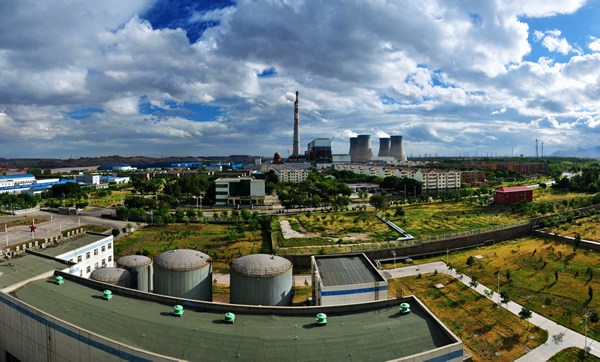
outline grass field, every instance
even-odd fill
[[[531,237],[480,248],[450,253],[449,262],[458,272],[477,277],[480,283],[496,290],[498,281],[496,274],[497,270],[501,275],[499,289],[508,291],[513,300],[554,321],[583,334],[584,330],[584,314],[589,310],[600,312],[600,253],[594,252],[542,238]],[[588,336],[600,341],[600,323],[589,320],[588,327]],[[466,263],[468,256],[481,255],[485,259],[477,260],[470,268]],[[439,260],[446,261],[446,256],[414,260],[418,264]],[[590,286],[593,292],[592,299],[588,295]],[[506,276],[510,269],[511,282]]]
[[[463,341],[465,347],[473,357],[474,361],[494,360],[499,361],[510,361],[515,359],[546,341],[548,337],[547,332],[523,320],[503,308],[499,308],[491,301],[475,292],[457,280],[440,273],[436,275],[431,274],[420,277],[410,277],[391,280],[388,285],[391,294],[395,296],[402,291],[405,295],[414,294],[454,333]],[[438,283],[446,285],[444,289],[437,289],[432,286]]]
[[[48,218],[36,217],[37,218],[25,217],[24,218],[3,223],[0,223],[0,231],[4,231],[5,224],[8,228],[16,226],[29,225],[31,225],[34,220],[36,225],[39,224],[50,221],[50,219]]]
[[[598,227],[600,223],[600,219],[599,214],[591,217],[583,219],[583,218],[576,221],[572,224],[565,223],[557,227],[551,227],[545,228],[542,230],[549,232],[561,235],[575,237],[579,233],[582,239],[587,240],[594,241],[598,241],[600,238],[600,234],[598,234]]]
[[[583,198],[593,196],[592,194],[577,193],[571,192],[564,190],[558,190],[550,188],[543,189],[539,188],[535,188],[533,194],[533,198],[534,202],[540,202],[544,201],[549,202],[557,202],[565,200],[569,200],[577,198]],[[562,211],[571,209],[569,206]]]
[[[170,224],[165,226],[146,226],[125,237],[115,240],[115,260],[126,255],[139,253],[153,257],[168,250],[184,248],[198,250],[206,253],[216,260],[231,261],[238,257],[259,252],[263,246],[263,241],[266,245],[269,240],[269,235],[260,231],[251,232],[247,231],[232,238],[231,231],[236,228],[232,225],[204,224]],[[229,272],[229,263],[214,263],[213,272]]]
[[[583,349],[578,348],[574,347],[570,347],[563,350],[551,357],[550,361],[555,362],[572,362],[577,361],[596,362],[600,362],[600,358],[597,357],[588,353],[587,357],[584,357],[584,353]]]

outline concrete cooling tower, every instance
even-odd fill
[[[379,140],[380,144],[380,148],[379,150],[378,157],[386,157],[390,156],[391,140],[390,138],[380,138]]]
[[[373,156],[371,146],[371,135],[358,135],[358,139],[356,148],[355,161],[360,162],[364,162],[370,160]]]
[[[355,160],[356,148],[358,142],[358,138],[356,137],[351,137],[350,140],[350,147],[349,154],[351,158],[351,162],[354,162]]]
[[[391,136],[390,156],[393,156],[396,160],[401,161],[407,161],[407,160],[403,145],[403,136],[399,135]]]

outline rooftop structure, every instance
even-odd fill
[[[105,284],[64,274],[65,282],[61,285],[54,284],[54,278],[31,281],[9,294],[0,294],[0,299],[6,307],[0,309],[0,328],[13,332],[0,342],[0,348],[16,358],[23,360],[33,357],[73,360],[111,360],[115,359],[147,361],[180,359],[210,361],[233,359],[271,361],[295,360],[300,361],[331,360],[374,360],[383,361],[414,356],[420,360],[462,361],[462,342],[444,326],[414,297],[363,304],[327,307],[262,307],[229,305],[157,296],[111,285],[112,299],[102,299],[102,291],[108,288]],[[325,313],[328,317],[328,325],[318,326],[315,322],[315,315]],[[182,305],[186,313],[175,319],[172,313],[175,304]],[[226,312],[235,313],[235,323],[225,323],[222,318]],[[406,314],[399,313],[399,304],[409,302],[411,312]],[[32,343],[12,343],[25,339]],[[20,323],[27,323],[27,328],[21,328]]]
[[[316,305],[332,305],[350,303],[357,303],[387,299],[387,282],[383,275],[378,271],[364,254],[347,254],[349,255],[317,256],[311,256],[312,272],[312,285],[313,299]]]
[[[26,254],[26,255],[1,262],[0,263],[0,290],[38,276],[48,273],[53,273],[55,269],[63,270],[70,268],[70,263],[57,260],[53,258],[45,258],[35,255]]]

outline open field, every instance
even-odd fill
[[[269,242],[269,235],[260,231],[239,233],[234,233],[235,225],[209,224],[170,224],[163,226],[147,226],[115,241],[115,260],[126,255],[139,253],[153,257],[165,251],[182,248],[199,250],[209,255],[216,260],[231,261],[241,256],[260,252],[264,242]],[[215,263],[212,271],[225,273],[229,271],[228,263]]]
[[[312,288],[311,286],[307,286],[301,285],[303,286],[297,286],[293,288],[293,295],[292,306],[307,306],[308,304],[308,298],[312,296]]]
[[[112,195],[100,198],[94,196],[90,196],[89,202],[91,207],[98,207],[115,205],[124,201],[126,196],[133,195],[131,191],[125,190],[127,191],[112,191]]]
[[[456,268],[458,272],[477,277],[480,283],[496,290],[498,285],[497,270],[500,274],[500,290],[505,290],[509,292],[511,299],[554,321],[583,334],[584,330],[584,315],[589,309],[600,313],[600,254],[584,249],[542,238],[529,237],[521,239],[509,241],[486,247],[462,251],[454,252],[449,255],[449,263]],[[591,317],[588,324],[588,336],[600,341],[600,322],[592,322]],[[446,255],[431,258],[415,260],[416,264],[440,260],[446,261]],[[466,264],[468,256],[482,255],[484,259],[478,260],[470,267]],[[506,276],[510,270],[510,282]],[[591,287],[593,297],[588,296]],[[383,267],[392,267],[388,264]]]
[[[496,304],[472,290],[452,277],[440,273],[436,275],[431,274],[425,275],[420,278],[414,276],[391,280],[388,285],[390,293],[396,296],[402,291],[404,295],[413,294],[419,298],[444,324],[464,342],[464,347],[473,357],[474,361],[494,360],[501,361],[510,361],[515,359],[546,341],[548,337],[547,332],[521,319],[503,308],[497,308]],[[433,286],[438,283],[444,284],[445,288],[437,289]]]
[[[570,347],[563,350],[551,357],[550,361],[555,362],[573,362],[577,361],[594,362],[600,362],[600,358],[597,357],[588,353],[587,357],[584,357],[584,353],[583,349],[578,348],[574,347]]]
[[[534,202],[540,202],[544,201],[549,202],[554,202],[554,203],[565,200],[570,200],[578,198],[585,198],[593,196],[593,194],[577,193],[564,190],[557,190],[549,187],[545,189],[538,188],[534,189],[533,196]],[[567,210],[572,209],[571,207],[565,207],[563,211]]]
[[[0,223],[0,231],[4,231],[5,225],[9,228],[14,226],[31,225],[33,220],[35,220],[35,225],[50,221],[50,219],[48,218],[38,217],[34,218],[28,217],[24,217],[23,219],[15,220],[4,223]]]
[[[565,223],[557,227],[550,227],[542,229],[548,232],[566,236],[575,237],[579,233],[582,239],[593,241],[600,241],[600,235],[598,232],[598,228],[600,225],[600,219],[599,215],[595,215],[590,217],[586,218],[579,219],[573,222],[573,224]]]

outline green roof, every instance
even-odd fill
[[[85,246],[92,243],[96,242],[109,236],[108,234],[103,236],[90,234],[86,234],[81,237],[64,243],[64,244],[54,247],[49,247],[41,251],[45,254],[55,257]]]
[[[62,270],[68,268],[70,265],[53,260],[29,254],[25,254],[25,255],[0,262],[0,290],[14,284],[18,283],[49,271],[56,269]]]
[[[271,361],[293,360],[299,361],[336,360],[366,360],[382,361],[412,355],[458,342],[446,334],[436,321],[416,303],[411,304],[411,314],[399,315],[397,306],[366,309],[357,312],[329,313],[327,326],[316,326],[316,312],[298,315],[282,314],[256,314],[236,313],[236,320],[234,324],[223,323],[224,312],[195,309],[184,304],[185,310],[182,317],[172,316],[173,305],[167,305],[139,298],[124,296],[115,291],[111,300],[101,299],[102,292],[69,280],[60,286],[43,279],[30,282],[10,293],[16,298],[57,318],[77,326],[127,345],[163,355],[182,359],[207,361],[229,359]]]
[[[321,279],[324,287],[333,286],[358,284],[380,282],[386,281],[382,277],[366,258],[363,254],[358,255],[344,256],[333,256],[315,257]]]

